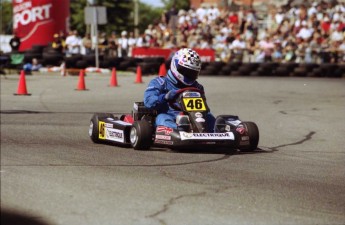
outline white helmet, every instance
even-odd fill
[[[179,81],[185,85],[189,86],[193,84],[196,80],[197,79],[201,69],[201,61],[199,56],[197,52],[191,49],[187,48],[182,48],[173,55],[175,56],[172,57],[170,69],[175,78]]]

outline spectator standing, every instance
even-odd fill
[[[115,32],[112,32],[108,42],[109,46],[109,56],[112,57],[117,57],[118,55],[118,42],[117,37]]]
[[[16,34],[18,33],[14,33],[14,36],[10,39],[9,43],[12,49],[12,52],[16,52],[19,51],[19,46],[20,48],[21,41],[18,35]]]
[[[98,44],[98,46],[100,50],[100,54],[103,55],[107,55],[108,53],[108,43],[109,45],[107,35],[105,32],[102,32],[99,37]]]
[[[203,21],[205,16],[207,16],[207,10],[205,5],[202,5],[201,7],[196,10],[196,13],[198,16],[199,21]]]
[[[84,55],[90,54],[92,51],[92,44],[91,35],[88,33],[87,32],[82,40],[82,49],[81,53]]]
[[[64,54],[65,48],[66,46],[65,41],[64,39],[60,37],[60,35],[56,33],[55,35],[54,33],[54,39],[51,45],[52,48],[57,52],[62,54],[63,52]]]
[[[128,44],[129,47],[128,48],[129,50],[128,55],[131,56],[132,56],[132,50],[135,46],[136,48],[136,43],[137,41],[135,37],[134,32],[131,32],[129,33]]]
[[[207,14],[210,20],[213,21],[217,19],[220,15],[220,12],[218,8],[213,5],[212,4],[208,10],[207,9]]]
[[[118,41],[119,45],[119,52],[121,57],[127,57],[128,55],[129,47],[127,35],[127,31],[122,31],[121,33],[121,37]]]
[[[172,17],[177,16],[178,12],[179,11],[177,11],[175,6],[171,7],[171,9],[165,13],[165,18],[166,24],[167,24],[169,25],[171,21],[170,21]]]
[[[259,47],[261,50],[261,52],[259,60],[261,63],[263,59],[264,62],[266,62],[272,61],[272,54],[274,50],[275,46],[272,40],[272,36],[271,38],[268,34],[264,39],[259,42]]]
[[[274,49],[272,55],[272,61],[277,62],[281,62],[283,57],[282,48],[280,40],[275,40],[274,45],[275,43]]]
[[[343,62],[344,64],[345,60],[345,42],[342,42],[339,47],[338,49],[340,57],[341,62]]]
[[[238,25],[239,23],[239,18],[237,13],[231,11],[229,14],[228,18],[228,22],[231,24],[235,24]]]
[[[329,34],[331,25],[330,19],[328,15],[324,15],[324,17],[321,22],[321,29],[324,34]]]
[[[296,37],[301,38],[305,41],[307,41],[312,37],[313,33],[313,29],[309,27],[308,28],[308,24],[306,20],[302,21],[300,30],[298,32],[296,36]]]
[[[243,39],[240,34],[237,34],[234,41],[230,44],[229,48],[231,49],[232,58],[236,61],[242,61],[244,53],[245,47],[246,49],[246,44],[244,40]]]
[[[140,36],[137,40],[136,43],[136,47],[148,47],[149,44],[148,43],[146,37],[147,36],[145,33],[141,35]]]
[[[75,30],[70,32],[68,37],[66,39],[66,43],[67,49],[66,53],[67,55],[71,55],[80,54],[80,50],[81,40],[78,35],[78,32]]]

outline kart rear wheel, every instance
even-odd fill
[[[97,113],[95,114],[94,114],[90,121],[89,131],[89,135],[91,139],[94,143],[99,143],[101,142],[99,138],[99,120],[105,118],[115,118],[113,114],[109,113]]]
[[[136,150],[148,150],[152,144],[152,127],[150,123],[148,121],[144,120],[138,120],[140,121],[135,121],[132,126],[130,133],[130,140],[132,147]]]
[[[259,130],[257,125],[253,122],[242,122],[243,125],[246,130],[249,137],[249,145],[241,147],[240,150],[243,151],[247,152],[251,152],[257,149],[259,141]]]

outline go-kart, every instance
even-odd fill
[[[242,151],[253,151],[257,148],[259,140],[259,131],[257,125],[253,122],[249,122],[241,121],[238,116],[232,115],[220,115],[216,117],[214,132],[208,132],[209,129],[206,122],[206,115],[209,111],[205,96],[201,90],[194,88],[186,88],[178,91],[177,96],[174,100],[169,102],[170,107],[181,112],[176,119],[177,129],[163,126],[155,126],[155,120],[158,113],[145,107],[143,102],[135,102],[132,113],[118,116],[111,113],[95,113],[91,119],[89,130],[89,136],[94,143],[113,143],[121,145],[130,145],[136,150],[148,150],[151,146],[161,147],[165,147],[173,149],[204,148],[212,149],[216,147],[234,149],[238,149]]]

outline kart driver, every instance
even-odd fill
[[[164,126],[177,129],[176,118],[180,112],[170,107],[168,102],[174,100],[179,89],[190,87],[198,88],[199,90],[204,91],[204,87],[195,80],[197,79],[201,68],[201,61],[198,53],[191,49],[187,48],[182,48],[173,55],[171,62],[171,64],[166,76],[160,76],[151,80],[144,94],[144,104],[146,108],[157,110],[158,115],[156,118],[156,126]],[[215,117],[209,112],[207,115],[206,121],[209,133],[214,131]]]

